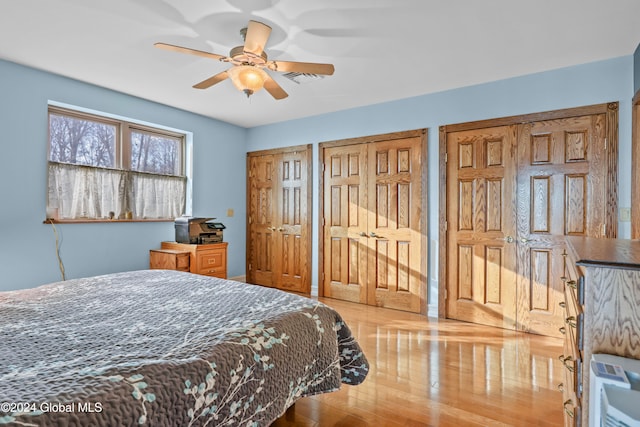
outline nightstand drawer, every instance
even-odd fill
[[[167,249],[154,249],[150,251],[150,269],[164,269],[184,271],[190,271],[190,254],[188,251],[184,251]]]
[[[222,278],[226,278],[226,269],[222,268],[209,268],[211,269],[206,269],[197,274],[200,274],[205,275]]]
[[[213,269],[223,269],[226,265],[225,255],[225,251],[219,250],[213,250],[211,251],[202,251],[198,252],[197,257],[197,264],[198,272],[202,274],[209,274],[203,272]]]

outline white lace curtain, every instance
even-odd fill
[[[57,219],[108,219],[112,217],[116,219],[125,219],[130,211],[132,219],[173,219],[183,214],[185,204],[186,178],[112,169],[99,168],[61,163],[49,162],[47,212],[57,211]]]

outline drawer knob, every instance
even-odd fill
[[[564,385],[563,383],[559,383],[557,387],[559,388],[557,389],[561,392],[564,392]]]
[[[574,416],[573,410],[570,408],[567,407],[569,406],[573,406],[573,402],[572,399],[568,399],[570,400],[565,401],[563,405],[565,413],[570,417],[573,418]]]
[[[559,359],[565,367],[565,368],[571,372],[574,372],[574,367],[569,364],[569,362],[572,362],[573,360],[572,356],[566,356],[566,357],[563,355],[559,356]]]
[[[559,303],[559,306],[564,309],[565,307],[566,309],[566,303],[563,301]]]
[[[565,327],[560,327],[559,330],[560,333],[564,335],[566,334],[566,330]]]
[[[570,316],[565,319],[565,323],[571,327],[575,329],[576,327],[576,317],[574,316]]]
[[[577,289],[577,284],[575,280],[569,280],[571,281],[567,281],[566,284],[567,286],[573,289]]]

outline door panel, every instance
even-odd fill
[[[307,164],[305,152],[288,152],[278,157],[280,180],[279,202],[281,215],[281,219],[277,225],[276,231],[281,248],[280,252],[282,256],[279,274],[281,288],[298,292],[309,293],[309,279],[307,275],[308,268],[307,263],[309,249],[305,243],[308,239],[304,213],[308,210],[305,188],[307,184]]]
[[[368,207],[368,238],[369,252],[373,258],[369,265],[375,265],[376,274],[369,278],[368,293],[368,304],[415,312],[419,312],[422,297],[421,290],[424,280],[421,265],[422,259],[421,210],[421,138],[406,138],[368,144],[369,173],[368,178],[368,188],[376,190],[369,193]]]
[[[247,282],[267,286],[274,286],[274,250],[276,245],[273,213],[275,182],[274,175],[276,168],[275,160],[273,155],[251,156],[248,161],[249,165],[248,223]]]
[[[324,296],[366,304],[367,300],[366,286],[367,266],[367,217],[366,194],[367,154],[365,144],[324,148],[324,222]]]
[[[559,278],[564,276],[563,253],[565,249],[564,236],[573,235],[604,237],[605,209],[606,157],[604,140],[605,114],[600,114],[537,122],[521,125],[518,144],[518,272],[518,325],[517,329],[550,336],[561,336],[559,329],[564,323],[564,311],[558,304],[564,300],[563,292],[564,284]]]
[[[451,160],[447,164],[448,190],[448,229],[447,316],[460,320],[513,329],[515,325],[516,248],[513,240],[516,232],[515,209],[512,205],[515,188],[515,130],[511,125],[474,131],[452,132],[447,137],[447,152]]]

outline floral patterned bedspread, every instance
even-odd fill
[[[338,313],[321,302],[272,289],[204,276],[168,270],[145,270],[58,282],[33,289],[0,293],[0,424],[50,426],[124,425],[173,426],[267,426],[302,396],[337,390],[342,383],[356,385],[365,379],[369,366],[364,354]]]

